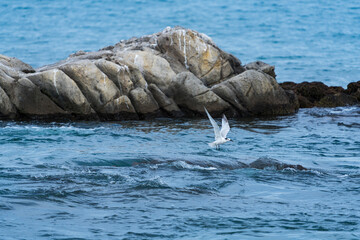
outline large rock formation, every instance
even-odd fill
[[[150,35],[123,41],[95,52],[77,52],[62,61],[36,69],[17,59],[0,55],[0,117],[7,118],[25,117],[36,118],[52,118],[56,117],[89,119],[94,117],[107,120],[134,119],[158,116],[176,117],[181,116],[204,116],[204,105],[215,117],[225,113],[230,117],[290,114],[298,110],[298,101],[295,94],[290,90],[283,90],[276,81],[274,67],[259,61],[243,66],[236,57],[219,49],[208,36],[189,29],[178,27],[172,28],[168,27],[164,31]]]

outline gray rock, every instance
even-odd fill
[[[33,117],[47,117],[53,115],[67,115],[68,113],[56,105],[49,97],[42,93],[39,87],[32,83],[29,79],[25,78],[21,78],[13,83],[12,88],[7,93],[10,98],[11,102],[15,105],[19,113],[26,116]]]
[[[0,117],[3,116],[13,118],[15,117],[17,112],[15,108],[11,102],[10,99],[3,89],[0,86]]]
[[[154,115],[158,114],[159,106],[152,95],[147,89],[140,88],[136,88],[131,91],[129,95],[130,99],[134,106],[137,113],[143,116],[150,115]]]
[[[103,118],[111,120],[116,119],[114,120],[131,119],[138,119],[138,116],[130,100],[127,96],[123,95],[110,102],[104,106],[104,112],[109,113],[102,116]]]
[[[124,61],[129,62],[133,65],[137,67],[144,76],[146,81],[150,84],[152,83],[158,86],[164,93],[169,93],[169,87],[172,79],[176,74],[171,68],[168,62],[163,58],[156,55],[149,51],[126,51],[116,54],[124,59]]]
[[[135,66],[129,65],[130,75],[131,73],[131,79],[134,85],[134,88],[147,88],[148,84],[143,75],[141,71],[137,68]]]
[[[150,84],[148,88],[157,102],[161,108],[167,112],[170,116],[179,116],[183,115],[183,114],[173,99],[168,97],[154,84]]]
[[[18,59],[14,57],[8,57],[0,54],[0,69],[1,69],[8,75],[14,78],[19,78],[25,74],[26,73],[32,73],[36,71],[30,66],[31,65],[25,63]]]
[[[237,115],[241,116],[242,117],[250,116],[251,115],[248,111],[241,103],[238,99],[235,89],[229,84],[216,84],[218,85],[214,85],[211,89],[213,92],[232,105],[237,111]]]
[[[176,77],[173,81],[173,85],[174,99],[177,104],[181,107],[187,109],[196,113],[204,114],[204,107],[206,107],[210,113],[212,113],[216,116],[232,108],[230,105],[205,86],[202,81],[198,79],[195,75],[189,72],[184,72],[176,75]]]
[[[114,55],[114,53],[110,51],[106,50],[102,51],[101,50],[97,52],[89,52],[79,51],[75,53],[70,55],[67,59],[51,64],[43,66],[35,70],[39,71],[45,71],[57,68],[58,69],[62,67],[63,65],[77,62],[81,60],[88,60],[107,59]]]
[[[120,90],[120,94],[124,95],[128,95],[131,90],[134,89],[134,84],[132,80],[131,79],[132,77],[129,68],[126,64],[116,64],[112,62],[101,59],[94,62],[98,68],[108,76]]]
[[[221,97],[227,100],[240,111],[241,115],[259,116],[262,115],[279,115],[293,113],[297,110],[297,105],[291,102],[285,91],[279,86],[274,78],[261,72],[253,70],[248,70],[213,87],[213,91],[217,93]],[[247,112],[242,112],[245,108]]]
[[[81,60],[86,60],[84,59],[92,60],[108,58],[114,55],[115,54],[111,51],[107,50],[100,50],[96,52],[91,52],[79,51],[75,53],[70,55],[68,59],[72,59],[76,61]]]
[[[91,106],[99,115],[108,114],[116,114],[116,107],[117,102],[115,101],[120,95],[120,91],[112,81],[107,77],[105,73],[101,72],[94,63],[88,60],[83,60],[73,63],[64,65],[59,68],[75,81],[86,98],[89,102]],[[104,108],[105,105],[109,105],[110,102],[112,102],[114,107],[110,107]]]
[[[212,41],[209,37],[204,34],[200,34],[195,31],[179,27],[167,28],[159,35],[157,42],[161,51],[167,59],[176,59],[176,61],[171,60],[172,67],[176,69],[178,73],[187,70],[191,72],[197,77],[203,81],[205,85],[213,85],[228,77],[237,71],[241,71],[238,66],[241,66],[241,62],[234,57],[220,50]],[[181,63],[183,67],[175,66]],[[236,65],[236,71],[232,67]]]
[[[96,52],[79,51],[71,55],[65,60],[39,68],[35,73],[33,68],[17,59],[0,55],[0,83],[2,99],[0,109],[2,115],[13,114],[14,110],[20,115],[39,115],[44,116],[56,114],[89,116],[96,114],[104,119],[142,118],[148,116],[158,116],[159,112],[174,117],[185,115],[190,116],[204,115],[204,106],[215,117],[225,113],[229,116],[253,116],[287,114],[295,112],[298,108],[298,97],[291,91],[285,91],[276,83],[274,67],[259,61],[242,66],[240,60],[218,48],[208,36],[189,29],[177,27],[165,29],[161,32],[120,42],[114,46],[110,46]],[[342,95],[337,98],[341,103],[346,100]]]
[[[5,92],[10,91],[12,87],[14,82],[15,82],[15,79],[6,74],[3,70],[0,69],[0,87],[4,89],[2,90],[5,90]]]
[[[257,61],[249,63],[244,66],[246,70],[259,70],[273,77],[274,78],[276,78],[275,70],[275,66],[270,65],[261,61]]]
[[[60,70],[56,69],[46,71],[27,75],[27,78],[31,80],[34,84],[38,86],[44,94],[45,94],[49,97],[59,106],[64,110],[70,113],[85,115],[94,113],[90,105],[74,81],[71,79],[64,73]]]

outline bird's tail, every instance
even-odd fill
[[[214,148],[215,146],[216,148],[216,145],[213,141],[212,143],[208,143],[209,146]]]

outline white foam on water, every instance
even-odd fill
[[[202,167],[198,165],[193,165],[189,164],[184,161],[177,161],[172,164],[177,168],[183,169],[196,170],[217,170],[217,168],[213,167]]]
[[[357,107],[339,107],[334,109],[333,109],[329,111],[329,112],[333,114],[337,114],[346,112],[350,112],[355,110],[359,108]]]
[[[27,126],[20,125],[10,125],[3,127],[3,129],[19,131],[24,130],[28,130],[37,132],[47,130],[60,130],[66,132],[70,131],[85,132],[93,132],[98,130],[105,129],[105,127],[86,128],[71,126],[46,126],[26,125]]]

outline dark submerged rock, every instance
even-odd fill
[[[340,93],[330,94],[326,95],[325,97],[321,98],[319,102],[317,102],[316,106],[321,107],[337,107],[341,106],[354,105],[359,103],[358,99],[354,96],[345,94],[346,93],[341,92]]]
[[[251,163],[249,165],[250,168],[261,169],[272,168],[278,170],[282,170],[288,168],[299,170],[309,170],[301,165],[298,165],[288,164],[278,161],[278,160],[266,157],[262,157]]]
[[[294,91],[297,96],[299,102],[300,108],[323,107],[336,107],[341,106],[354,105],[359,103],[359,99],[357,93],[360,84],[356,83],[350,83],[347,90],[345,90],[341,87],[330,87],[321,82],[303,82],[298,84],[293,82],[285,82],[279,84],[283,89],[288,90]]]
[[[359,102],[360,100],[360,81],[356,81],[358,82],[353,82],[348,84],[347,86],[347,90],[344,92],[351,95],[352,96],[356,97]]]
[[[138,165],[147,164],[153,165],[158,164],[174,164],[183,162],[191,166],[199,166],[205,168],[225,169],[230,170],[240,169],[245,168],[266,169],[283,170],[288,168],[298,170],[309,170],[301,165],[297,165],[284,163],[272,158],[262,157],[249,164],[244,163],[240,160],[222,161],[203,161],[191,160],[191,161],[183,159],[170,159],[166,160],[148,159],[133,163],[134,166]],[[183,168],[182,165],[178,167]],[[173,165],[176,166],[178,165]]]

